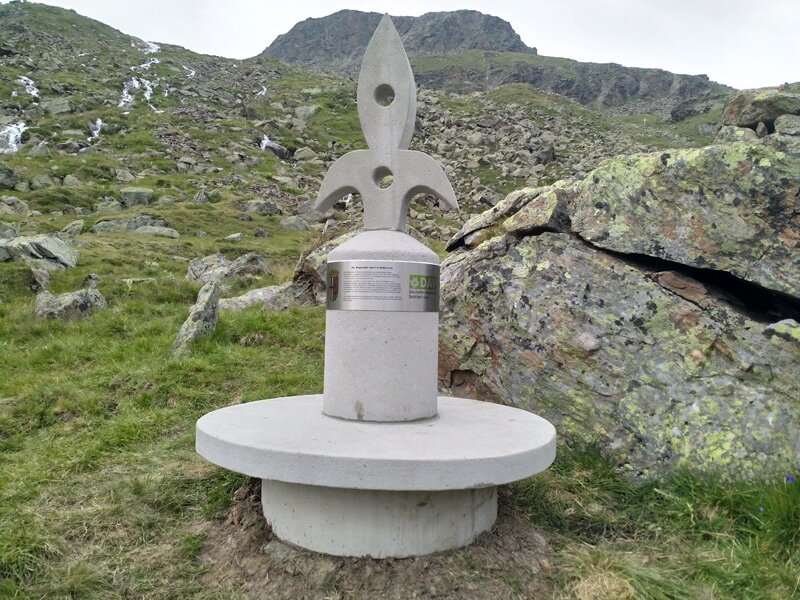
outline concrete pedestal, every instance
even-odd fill
[[[555,458],[556,431],[548,421],[531,413],[510,407],[460,398],[438,397],[438,417],[415,422],[375,423],[332,418],[322,413],[323,399],[320,394],[267,400],[223,408],[203,416],[197,423],[196,450],[213,463],[263,480],[263,512],[279,537],[301,546],[330,554],[379,557],[416,555],[463,546],[492,525],[496,516],[496,486],[529,477],[547,468]]]
[[[265,517],[278,537],[285,541],[316,551],[339,556],[403,557],[431,553],[469,544],[476,536],[493,525],[497,515],[497,498],[496,487],[463,490],[431,491],[391,491],[346,489],[294,484],[262,479],[262,502]]]

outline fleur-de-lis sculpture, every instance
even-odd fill
[[[458,205],[452,186],[439,164],[426,153],[408,150],[414,130],[416,117],[416,88],[411,67],[400,38],[389,16],[384,15],[367,48],[360,73],[357,91],[357,100],[359,119],[369,150],[353,151],[339,158],[330,168],[323,181],[316,202],[316,210],[325,211],[332,207],[334,203],[349,193],[361,194],[364,207],[364,225],[366,230],[388,230],[405,231],[407,207],[412,197],[420,193],[436,195],[451,209],[458,210]]]

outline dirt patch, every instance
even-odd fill
[[[544,536],[511,506],[504,489],[499,496],[499,516],[496,525],[465,549],[409,559],[382,559],[333,557],[297,548],[280,541],[272,534],[261,513],[259,480],[254,480],[238,491],[224,521],[206,524],[202,529],[208,534],[199,558],[205,567],[204,582],[211,590],[238,587],[245,597],[278,600],[359,600],[420,598],[490,600],[551,597],[553,592],[552,571],[553,552]]]

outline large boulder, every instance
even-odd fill
[[[722,126],[734,126],[755,129],[759,122],[763,122],[768,128],[773,129],[775,120],[783,114],[800,115],[800,94],[783,91],[778,88],[767,88],[763,89],[742,90],[733,94],[725,107],[721,120]]]
[[[190,310],[189,315],[180,330],[170,349],[171,354],[176,357],[181,357],[187,353],[190,345],[195,339],[212,333],[217,324],[218,316],[218,305],[220,293],[220,284],[216,281],[207,282],[200,290],[196,302]]]
[[[800,382],[800,235],[800,138],[778,134],[750,142],[611,159],[581,180],[514,193],[489,211],[470,221],[449,244],[456,251],[443,262],[439,379],[456,394],[520,406],[552,419],[564,440],[597,443],[635,476],[648,479],[679,468],[731,477],[759,478],[800,463],[800,408],[795,399]]]
[[[20,236],[9,239],[0,239],[0,261],[7,260],[13,260],[19,262],[24,262],[33,266],[53,270],[59,270],[76,266],[79,254],[77,250],[59,236],[48,234],[41,234],[32,236]]]

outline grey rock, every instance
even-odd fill
[[[269,274],[270,268],[268,261],[263,257],[255,253],[251,252],[241,256],[233,261],[229,261],[223,254],[219,253],[191,260],[189,264],[186,279],[190,281],[197,281],[205,283],[211,281],[226,281],[245,276],[260,276]]]
[[[776,132],[785,135],[800,136],[800,116],[796,115],[782,115],[775,120],[775,128]]]
[[[69,98],[60,97],[47,100],[41,103],[41,107],[46,113],[54,115],[70,113],[74,110]]]
[[[166,222],[161,219],[154,219],[148,215],[140,215],[135,217],[103,220],[99,221],[89,230],[93,233],[106,233],[126,231],[133,231],[141,227],[151,226],[158,227],[166,227]]]
[[[118,202],[113,200],[109,200],[100,202],[95,205],[95,212],[100,213],[119,213],[123,211],[123,206]]]
[[[291,282],[285,282],[284,284],[251,290],[239,296],[220,300],[219,309],[226,310],[241,311],[248,307],[256,305],[263,305],[268,302],[272,301],[279,295],[286,292],[291,285]]]
[[[166,227],[160,226],[145,225],[145,226],[138,227],[133,231],[138,234],[171,238],[176,240],[180,237],[179,233],[174,229]]]
[[[714,144],[730,143],[742,141],[747,141],[757,139],[758,137],[755,131],[749,128],[732,126],[722,126],[714,139]]]
[[[294,111],[295,118],[304,123],[308,121],[311,117],[317,113],[320,107],[316,105],[305,105],[296,107]]]
[[[0,189],[13,189],[17,186],[19,179],[14,170],[0,162]]]
[[[15,196],[2,196],[0,199],[0,214],[8,214],[29,215],[30,212],[28,204],[21,200]]]
[[[709,294],[690,300],[667,288],[648,272],[626,262],[622,255],[610,254],[589,245],[573,235],[548,232],[521,237],[500,234],[471,249],[459,249],[442,263],[440,379],[454,395],[506,403],[532,410],[554,423],[561,439],[597,443],[633,476],[646,479],[665,475],[678,468],[730,477],[763,478],[765,473],[795,465],[800,455],[796,432],[800,429],[800,411],[793,400],[800,381],[800,345],[777,333],[786,323],[762,335],[763,326]]]
[[[116,180],[122,183],[133,183],[136,179],[130,171],[126,169],[117,169],[115,175]]]
[[[148,205],[154,193],[152,189],[141,187],[127,187],[120,190],[120,203],[126,207],[130,207],[138,205]]]
[[[63,180],[63,185],[69,187],[75,187],[81,185],[81,181],[76,177],[72,175],[66,175]]]
[[[29,156],[37,157],[44,156],[49,156],[50,152],[48,144],[46,141],[41,141],[32,148],[30,150],[28,153]]]
[[[0,240],[7,239],[12,239],[19,236],[19,228],[18,224],[14,223],[8,223],[0,220]]]
[[[283,211],[272,201],[265,199],[257,199],[246,201],[240,203],[240,208],[248,212],[252,212],[264,215],[275,215],[282,214]]]
[[[244,241],[244,235],[240,232],[238,232],[227,236],[222,239],[225,241],[230,242],[239,243]]]
[[[301,147],[295,151],[294,155],[294,159],[301,161],[309,160],[317,158],[317,153],[307,147]]]
[[[87,317],[95,310],[107,307],[107,303],[102,293],[93,286],[86,289],[59,295],[55,295],[46,290],[37,294],[35,301],[35,313],[37,317],[70,321]]]
[[[210,201],[205,191],[202,187],[195,195],[192,200],[193,203],[198,204],[205,204]]]
[[[170,195],[163,195],[158,199],[156,203],[163,206],[166,205],[171,205],[176,203],[176,198]]]
[[[216,281],[212,281],[205,284],[200,290],[196,301],[190,310],[188,318],[182,325],[180,330],[170,349],[171,354],[176,357],[184,356],[188,352],[189,346],[194,340],[212,333],[216,326],[218,318],[218,305],[220,293],[220,284]]]
[[[24,262],[33,266],[54,270],[75,267],[78,259],[78,251],[56,235],[46,234],[16,237],[12,239],[0,240],[0,256],[5,256],[7,260],[13,260],[19,262]]]
[[[260,238],[264,238],[268,237],[268,233],[265,229],[261,228],[256,228],[254,232],[254,236]],[[2,235],[1,232],[0,235]]]
[[[48,175],[44,174],[34,176],[30,183],[30,189],[37,190],[49,187],[52,187],[55,183],[54,179]]]
[[[80,234],[83,230],[84,224],[84,220],[75,220],[70,223],[61,229],[60,233],[65,235],[72,236],[76,236]]]
[[[287,217],[281,220],[281,225],[285,230],[294,231],[306,231],[309,227],[308,223],[301,217],[296,215]]]
[[[31,274],[34,281],[32,287],[33,291],[38,292],[45,290],[49,287],[51,279],[50,273],[45,269],[34,268],[31,269]]]

